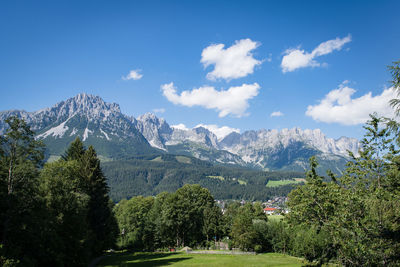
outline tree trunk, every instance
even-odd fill
[[[8,174],[8,195],[11,195],[13,190],[13,160],[15,152],[14,149],[15,151],[14,147],[12,147],[10,153],[11,151],[10,160]]]

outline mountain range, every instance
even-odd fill
[[[47,157],[57,157],[61,155],[69,144],[78,136],[83,140],[86,145],[93,145],[103,160],[127,159],[138,155],[159,154],[171,154],[192,156],[202,160],[217,164],[241,166],[267,170],[287,170],[304,171],[308,166],[308,159],[312,156],[317,156],[322,169],[330,169],[340,173],[348,159],[348,151],[357,154],[359,147],[358,139],[343,137],[336,140],[326,137],[319,129],[311,130],[303,130],[298,128],[277,130],[268,130],[264,129],[239,133],[234,131],[225,136],[219,137],[209,129],[200,125],[192,129],[176,126],[171,126],[163,119],[151,113],[147,113],[137,118],[123,114],[118,104],[114,103],[107,103],[98,96],[82,93],[74,97],[58,103],[51,107],[33,112],[28,112],[21,110],[11,110],[0,112],[0,134],[6,130],[5,118],[14,115],[24,119],[36,133],[36,138],[42,140],[47,146]]]

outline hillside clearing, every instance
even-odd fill
[[[292,180],[269,180],[267,184],[266,183],[266,187],[276,187],[285,185],[294,184],[302,183],[304,179],[296,179]]]
[[[214,176],[210,175],[206,177],[213,179],[218,179],[222,181],[226,180],[225,179],[224,177],[220,176]]]

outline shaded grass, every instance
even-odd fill
[[[205,266],[209,267],[216,266],[287,266],[302,266],[302,260],[294,257],[276,253],[269,253],[254,255],[231,255],[199,254],[173,253],[151,253],[141,252],[139,253],[115,253],[110,255],[101,261],[98,266],[108,267],[119,266],[198,266]]]

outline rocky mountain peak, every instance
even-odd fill
[[[158,118],[155,114],[151,113],[146,113],[140,116],[139,116],[135,124],[137,129],[141,132],[148,142],[154,147],[164,150],[166,150],[165,143],[170,137],[173,130],[163,118]]]
[[[359,146],[359,141],[353,138],[342,137],[336,140],[329,138],[319,129],[314,130],[297,128],[279,130],[275,129],[265,130],[267,129],[245,131],[243,134],[233,131],[219,140],[212,127],[200,124],[194,128],[188,129],[183,124],[172,127],[162,118],[158,118],[154,113],[147,113],[140,116],[136,119],[122,114],[119,105],[115,103],[108,103],[98,96],[82,93],[52,106],[35,112],[30,112],[15,110],[0,112],[0,133],[5,130],[4,119],[12,115],[24,118],[33,130],[37,132],[37,137],[51,144],[51,153],[56,154],[63,150],[77,136],[81,137],[83,141],[96,145],[100,152],[106,155],[118,155],[127,149],[127,153],[144,153],[144,151],[153,151],[150,146],[172,153],[190,154],[196,157],[214,162],[254,166],[265,169],[276,169],[296,166],[303,169],[307,164],[308,158],[313,155],[322,155],[326,161],[339,160],[345,161],[349,151],[357,154]],[[117,151],[118,146],[121,150]]]
[[[93,115],[97,117],[107,116],[113,113],[121,113],[119,105],[115,103],[108,103],[98,96],[96,96],[84,93],[81,93],[74,97],[69,99],[64,102],[59,103],[59,107],[69,112],[70,114],[75,113],[85,113],[88,115]]]
[[[28,119],[27,118],[28,123],[34,125],[34,128],[40,129],[50,124],[63,122],[77,115],[85,117],[90,121],[106,121],[110,119],[110,117],[120,117],[122,116],[119,105],[115,103],[108,103],[98,96],[83,93],[76,95],[76,96],[60,102],[51,107],[42,109],[35,112],[32,112],[27,115]]]
[[[145,123],[150,123],[155,124],[159,126],[161,126],[165,124],[166,123],[165,119],[161,118],[158,118],[154,113],[148,112],[138,117],[137,120],[142,122]]]

